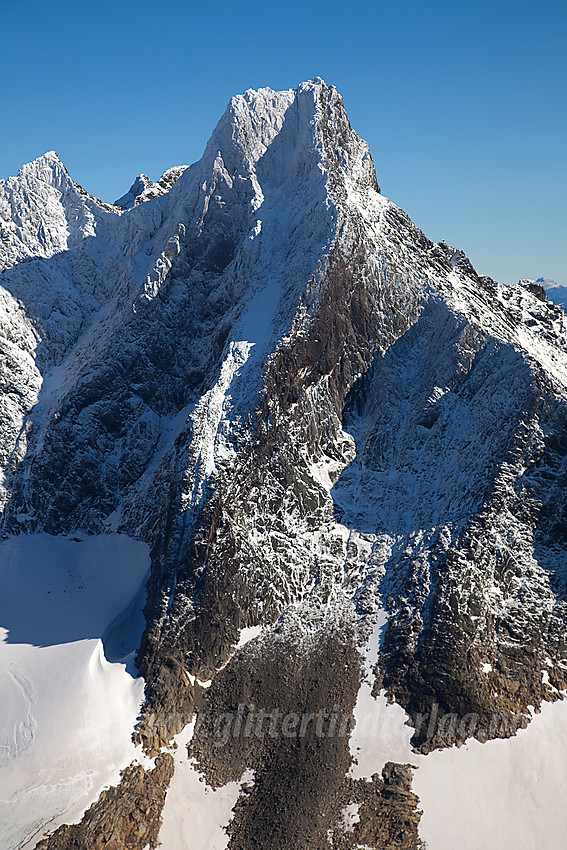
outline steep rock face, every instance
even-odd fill
[[[356,822],[349,824],[343,813],[342,829],[335,829],[330,837],[330,845],[338,850],[365,847],[401,848],[399,850],[412,850],[425,846],[419,839],[418,828],[421,813],[417,811],[418,799],[411,791],[412,773],[410,765],[400,765],[389,762],[384,766],[381,777],[374,773],[370,782],[361,780],[354,784],[354,791],[350,797],[355,801],[347,805],[356,807]]]
[[[4,251],[0,339],[5,355],[1,407],[3,531],[123,530],[152,545],[152,567],[138,667],[146,682],[147,703],[136,735],[154,755],[197,713],[201,716],[190,749],[212,785],[238,778],[247,767],[257,772],[254,790],[237,806],[229,847],[254,847],[254,823],[267,825],[262,847],[323,847],[356,795],[346,776],[350,758],[344,737],[316,735],[290,745],[277,739],[231,740],[220,752],[214,749],[214,719],[244,703],[306,715],[336,707],[347,717],[353,709],[361,675],[358,650],[383,607],[389,615],[375,680],[406,708],[416,726],[415,742],[423,751],[464,739],[462,719],[474,714],[479,738],[512,734],[542,699],[554,699],[567,684],[565,530],[567,327],[565,314],[528,286],[506,288],[477,275],[462,251],[430,242],[402,211],[380,194],[368,147],[352,130],[337,91],[317,79],[285,93],[265,89],[233,98],[200,159],[148,201],[137,184],[114,208],[105,208],[78,189],[50,154],[0,186],[12,230]],[[356,835],[380,847],[401,820],[367,812]],[[399,786],[405,846],[416,846],[416,814],[403,776],[391,768]],[[242,628],[260,625],[264,631],[250,646],[235,650]],[[374,780],[377,812],[388,797],[388,777]],[[457,720],[440,728],[422,720],[436,710]],[[273,786],[282,772],[290,778],[285,786]]]

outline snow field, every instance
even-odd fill
[[[130,739],[143,697],[143,680],[132,678],[133,653],[141,637],[143,588],[150,564],[146,545],[122,535],[51,537],[47,533],[10,538],[0,543],[0,689],[2,709],[0,716],[0,846],[8,850],[32,848],[45,831],[55,829],[60,823],[77,821],[106,785],[118,783],[120,771],[135,759],[149,764]],[[111,663],[105,656],[104,646],[114,654],[123,652],[124,657]]]

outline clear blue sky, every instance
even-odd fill
[[[407,211],[431,239],[443,239],[466,251],[478,271],[510,284],[520,277],[546,276],[567,284],[567,64],[567,3],[563,0],[447,2],[436,0],[322,2],[202,2],[119,0],[85,3],[78,0],[0,0],[1,88],[0,178],[16,173],[21,164],[55,148],[75,180],[103,200],[112,201],[126,190],[141,170],[156,180],[168,166],[196,161],[231,95],[252,87],[289,88],[318,75],[339,88],[354,128],[369,142],[383,192]]]

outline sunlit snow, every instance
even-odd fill
[[[498,739],[482,743],[472,738],[463,746],[434,751],[425,756],[412,751],[410,741],[413,730],[403,709],[397,704],[388,704],[384,692],[374,699],[371,694],[372,684],[371,667],[376,662],[380,634],[386,622],[386,614],[381,611],[364,652],[366,676],[361,686],[355,709],[356,726],[351,737],[351,751],[357,762],[350,773],[358,779],[380,772],[386,760],[415,765],[413,789],[419,798],[423,813],[419,833],[427,843],[428,850],[484,850],[497,847],[501,850],[556,850],[564,845],[567,828],[567,807],[564,800],[564,790],[567,784],[567,700],[542,704],[541,712],[533,717],[527,728],[508,739]]]
[[[174,756],[175,762],[175,772],[169,788],[163,813],[163,825],[159,833],[160,849],[165,850],[193,850],[197,847],[207,850],[226,850],[229,838],[225,829],[231,818],[233,809],[243,785],[253,782],[253,771],[246,771],[239,782],[230,782],[217,789],[212,789],[195,767],[193,761],[187,758],[186,744],[191,740],[194,729],[194,721],[175,738],[177,749]]]
[[[144,760],[130,739],[143,697],[143,679],[134,679],[133,656],[143,625],[144,582],[149,568],[148,547],[123,535],[54,537],[44,534],[14,537],[0,542],[0,692],[3,698],[0,719],[0,848],[32,848],[46,830],[79,819],[104,786],[119,781],[119,771],[136,758]]]

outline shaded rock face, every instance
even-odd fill
[[[401,210],[381,195],[368,148],[351,128],[338,93],[318,79],[286,93],[264,89],[233,98],[199,162],[169,177],[152,198],[143,179],[118,208],[104,207],[74,185],[57,159],[49,154],[0,186],[0,212],[10,232],[2,244],[0,430],[2,529],[5,533],[121,530],[150,544],[152,556],[144,636],[136,659],[148,697],[136,735],[153,756],[198,713],[192,752],[212,785],[239,778],[246,767],[255,770],[255,786],[240,798],[229,830],[232,848],[351,846],[418,846],[416,805],[409,789],[410,770],[396,765],[362,786],[348,779],[348,736],[319,736],[313,723],[302,737],[233,737],[215,748],[217,717],[237,712],[240,704],[300,717],[325,711],[349,718],[360,682],[359,653],[379,610],[387,610],[388,624],[376,664],[376,691],[383,687],[406,709],[415,727],[414,744],[425,751],[476,735],[481,739],[513,733],[543,699],[554,699],[567,684],[565,533],[566,500],[567,330],[565,314],[531,286],[503,287],[476,273],[462,251],[429,241]],[[354,833],[337,831],[343,807],[358,804],[360,817]],[[261,637],[235,652],[242,628],[260,625]],[[19,203],[27,209],[25,221],[13,213]]]

